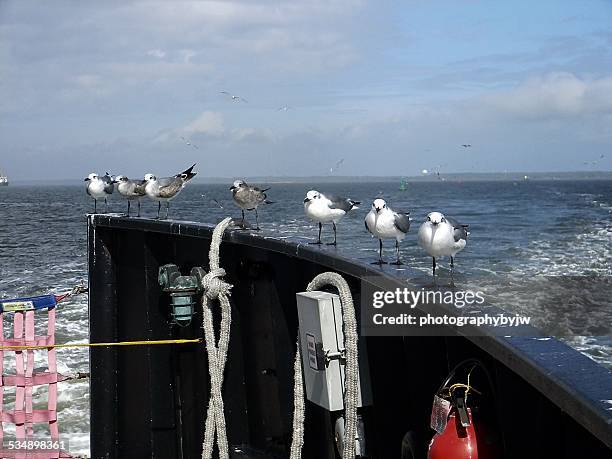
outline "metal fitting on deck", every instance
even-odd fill
[[[172,310],[171,314],[172,322],[182,327],[188,326],[191,322],[194,312],[194,306],[199,300],[202,293],[201,280],[205,273],[203,269],[198,267],[193,268],[189,276],[183,276],[177,266],[173,264],[168,264],[160,267],[158,279],[163,291],[170,294]]]

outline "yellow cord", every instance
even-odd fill
[[[468,384],[456,383],[444,389],[448,391],[448,396],[450,397],[454,391],[454,390],[459,389],[461,388],[466,389],[466,393],[471,390],[472,391],[478,394],[481,394],[481,392],[477,390],[473,387]]]
[[[203,341],[200,337],[197,339],[179,339],[171,340],[133,341],[113,342],[91,343],[58,344],[47,346],[48,345],[30,346],[0,346],[0,350],[35,350],[39,349],[62,348],[94,347],[128,346],[158,345],[175,344],[180,344],[199,343]]]
[[[473,366],[468,373],[467,378],[467,384],[468,388],[466,389],[465,396],[465,401],[467,407],[467,404],[468,394],[471,388],[470,383],[470,379],[472,371],[473,371],[476,366]]]

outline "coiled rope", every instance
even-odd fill
[[[331,272],[326,272],[315,277],[307,287],[307,291],[317,290],[328,285],[334,286],[338,290],[341,302],[344,327],[344,343],[346,359],[345,374],[344,414],[345,424],[345,438],[343,444],[342,459],[355,459],[355,441],[357,433],[358,376],[358,340],[356,314],[352,297],[348,284],[341,275]],[[302,359],[298,332],[297,349],[294,364],[294,404],[293,435],[290,454],[290,459],[300,459],[304,438],[304,428],[305,408],[302,367]]]
[[[225,230],[231,223],[232,219],[228,217],[219,223],[214,229],[210,246],[209,257],[210,272],[205,275],[202,280],[202,286],[204,290],[202,297],[203,325],[208,354],[208,363],[211,382],[209,403],[205,426],[202,456],[203,459],[212,459],[216,434],[219,459],[229,459],[228,446],[222,394],[223,378],[230,336],[231,316],[231,309],[229,301],[232,285],[225,282],[222,278],[225,274],[225,270],[219,267],[219,254],[222,237]],[[218,300],[221,310],[221,319],[219,337],[217,342],[214,332],[212,302]]]

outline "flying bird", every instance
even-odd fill
[[[260,230],[258,219],[258,206],[265,204],[271,204],[272,202],[268,200],[265,192],[269,190],[269,188],[263,189],[248,185],[244,180],[236,180],[230,188],[235,204],[242,210],[242,225],[245,229],[245,219],[244,210],[255,210],[256,222],[256,230]]]
[[[87,182],[86,190],[87,194],[94,199],[94,213],[97,213],[97,200],[104,200],[105,204],[105,213],[108,212],[107,198],[114,192],[114,184],[113,179],[107,171],[105,176],[100,177],[97,173],[91,173],[83,180]]]
[[[465,148],[469,148],[473,145],[469,144],[462,144],[461,146]]]
[[[469,234],[468,229],[469,225],[460,224],[456,219],[449,217],[445,217],[441,212],[432,212],[428,214],[426,221],[420,227],[418,233],[418,241],[421,246],[432,258],[432,273],[435,281],[436,257],[446,256],[450,256],[451,266],[451,277],[454,271],[454,258],[456,254],[465,248]]]
[[[396,239],[396,261],[390,264],[397,265],[402,265],[400,258],[399,244],[405,237],[410,227],[410,221],[409,212],[396,212],[389,208],[385,200],[379,198],[374,200],[370,211],[365,218],[365,227],[373,236],[379,238],[379,260],[371,264],[383,265],[387,263],[382,259],[383,239]]]
[[[158,178],[153,174],[149,173],[144,176],[144,180],[146,181],[145,190],[146,194],[153,200],[158,202],[158,209],[157,218],[160,219],[161,202],[165,200],[167,210],[165,219],[168,218],[170,200],[174,198],[179,194],[189,180],[190,181],[197,173],[192,172],[192,171],[196,164],[195,164],[186,170],[172,177]]]
[[[336,162],[334,166],[330,168],[330,174],[334,172],[336,170],[344,163],[345,159],[343,158],[342,158]]]
[[[311,244],[321,244],[321,236],[322,224],[331,222],[333,227],[334,235],[334,241],[327,245],[337,245],[336,224],[350,211],[358,208],[360,202],[347,198],[329,195],[327,196],[315,190],[312,190],[307,193],[303,202],[306,215],[318,223],[319,230],[318,235],[318,240]]]
[[[195,144],[194,144],[190,141],[186,139],[182,136],[180,137],[187,146],[190,146],[194,148],[199,149],[199,147]]]
[[[210,198],[209,201],[210,203],[214,203],[218,208],[222,209],[224,208],[220,201],[214,198]],[[204,194],[201,194],[201,197],[205,199],[209,199],[208,198],[205,192]]]
[[[220,93],[225,95],[231,98],[232,102],[242,102],[247,103],[249,102],[245,99],[237,95],[233,95],[227,91],[221,91]]]
[[[604,154],[600,154],[599,158],[596,160],[587,161],[583,161],[583,164],[586,165],[591,165],[595,166],[599,164],[604,158],[605,160],[605,156]]]
[[[114,184],[115,182],[117,185],[117,190],[121,196],[127,200],[128,205],[127,216],[130,217],[130,211],[131,201],[136,200],[138,205],[138,212],[137,216],[140,217],[141,202],[140,199],[146,195],[145,188],[147,182],[144,180],[131,180],[126,176],[120,175],[115,178]]]
[[[283,106],[278,108],[277,111],[285,111],[285,112],[291,109],[292,108],[286,105]]]

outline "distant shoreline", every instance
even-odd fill
[[[435,182],[442,181],[454,183],[459,182],[483,182],[498,181],[502,182],[551,181],[612,180],[612,171],[584,171],[582,172],[511,172],[505,173],[501,172],[493,173],[441,173],[440,178],[435,174],[412,176],[308,176],[300,177],[296,176],[278,177],[268,176],[241,177],[252,183],[280,184],[331,183],[351,183],[355,182],[368,183],[380,183],[399,182],[403,180],[409,182]],[[10,186],[24,186],[39,185],[43,186],[62,185],[82,185],[82,181],[73,179],[59,179],[42,181],[34,180],[12,180]],[[225,184],[232,183],[236,177],[197,177],[193,180],[193,184]]]

